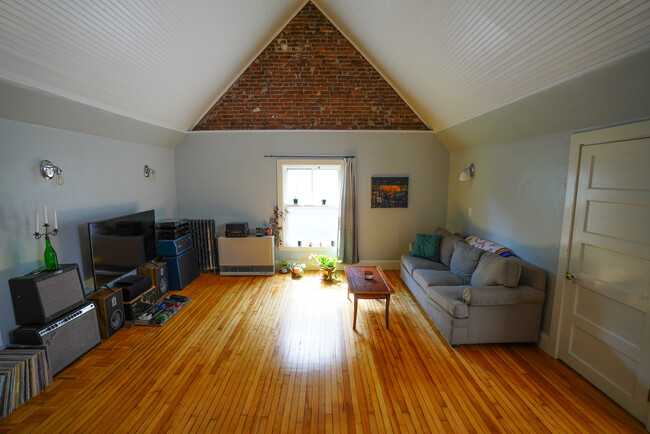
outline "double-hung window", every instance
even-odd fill
[[[343,160],[278,160],[278,202],[284,211],[283,226],[283,243],[285,247],[311,247],[336,248],[338,242],[341,183]]]

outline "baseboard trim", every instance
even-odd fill
[[[540,334],[540,338],[538,344],[539,347],[544,351],[551,356],[555,358],[552,351],[551,352],[550,343],[550,338],[547,332],[541,331]]]
[[[380,266],[384,270],[400,270],[400,260],[362,260],[356,265],[360,265],[371,266],[371,265]]]

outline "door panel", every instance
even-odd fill
[[[638,418],[645,422],[648,416],[648,392],[650,380],[647,373],[650,341],[650,188],[650,138],[638,139],[583,146],[581,152],[568,271],[576,278],[565,285],[560,342],[560,358]]]

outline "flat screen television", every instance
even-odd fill
[[[155,228],[155,214],[153,209],[141,212],[88,223],[88,230],[95,288],[98,289],[129,273],[149,261],[156,259],[157,255],[157,250]]]

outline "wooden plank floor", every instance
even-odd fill
[[[391,298],[390,331],[384,328],[384,300],[360,300],[357,332],[352,331],[352,303],[346,299],[346,285],[322,283],[312,271],[300,280],[277,274],[272,277],[224,277],[204,274],[181,293],[194,299],[163,327],[134,327],[121,330],[57,376],[52,386],[0,422],[0,432],[275,432],[550,432],[646,432],[640,423],[562,363],[551,358],[534,345],[480,345],[451,348],[416,303],[395,272],[386,272],[397,293]]]

